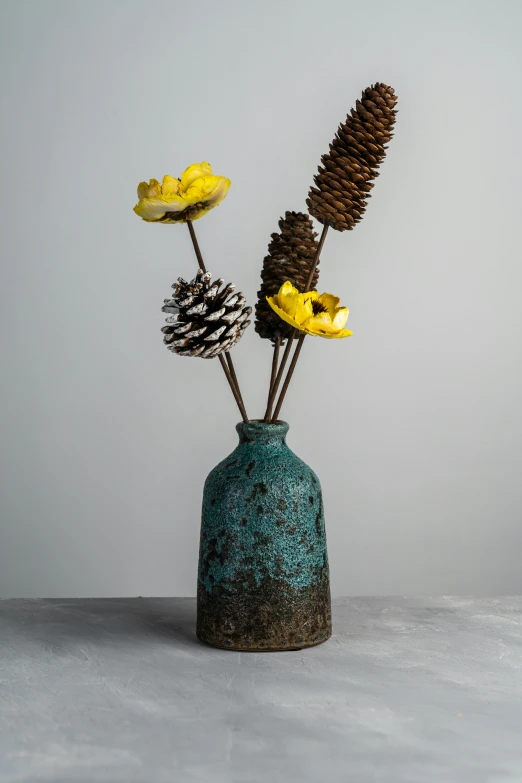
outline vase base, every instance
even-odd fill
[[[298,651],[323,644],[331,637],[331,632],[327,635],[314,641],[305,641],[299,644],[284,646],[249,646],[237,645],[232,642],[228,645],[222,642],[208,640],[199,636],[196,636],[201,643],[214,648],[236,652],[268,653],[273,652],[285,652]]]
[[[317,583],[300,588],[293,588],[283,580],[266,578],[259,585],[251,584],[248,589],[239,587],[232,591],[215,588],[209,592],[200,583],[198,591],[198,604],[196,633],[199,640],[217,648],[241,651],[274,651],[297,650],[323,643],[331,636],[332,630],[330,595],[328,573],[326,568]]]

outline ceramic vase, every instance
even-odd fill
[[[238,424],[239,444],[233,452],[210,472],[204,487],[198,579],[197,620],[197,635],[200,640],[217,647],[235,650],[260,651],[294,650],[322,643],[331,636],[331,609],[328,562],[322,496],[319,480],[311,468],[291,451],[286,442],[289,426],[286,422],[268,423],[253,421]]]

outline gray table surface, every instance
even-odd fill
[[[195,599],[0,600],[0,781],[31,783],[193,783],[289,783],[305,781],[337,783],[522,783],[522,597],[483,599],[443,597],[439,598],[353,598],[334,601],[334,635],[326,645],[294,653],[234,653],[203,646],[195,638]]]

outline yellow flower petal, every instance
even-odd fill
[[[168,212],[182,212],[186,207],[186,203],[177,196],[168,197],[144,198],[134,207],[134,211],[145,220],[152,221],[156,221],[162,218]]]
[[[308,298],[303,300],[302,294],[298,294],[297,300],[297,304],[294,317],[297,323],[302,324],[313,316],[312,300]]]
[[[267,301],[270,306],[276,313],[280,318],[288,323],[292,326],[296,328],[300,328],[295,319],[282,309],[275,301],[276,297],[267,297]]]
[[[148,197],[149,184],[146,182],[140,182],[138,186],[137,191],[138,199],[141,200],[147,197]]]
[[[193,164],[186,169],[181,176],[181,182],[182,190],[187,189],[195,180],[212,174],[212,169],[209,163],[205,162],[198,164]]]
[[[149,183],[141,182],[138,186],[138,198],[140,199],[153,197],[161,195],[161,186],[157,179],[151,179]]]
[[[316,336],[330,339],[346,337],[353,335],[351,331],[344,329],[336,330],[326,323],[318,320],[318,316],[315,317],[310,319],[301,325],[301,330],[312,336]]]
[[[209,206],[216,206],[226,195],[230,185],[230,180],[223,177],[215,176],[205,176],[194,180],[191,184],[182,194],[187,204],[203,202]]]
[[[332,320],[328,312],[323,312],[309,318],[303,325],[309,333],[317,334],[322,333],[334,333],[336,330],[333,325]]]
[[[342,330],[345,326],[349,315],[349,309],[345,307],[337,307],[335,313],[335,315],[333,319],[333,323],[338,330]]]
[[[293,318],[299,303],[298,299],[299,291],[292,285],[290,281],[286,281],[281,287],[278,293],[274,296],[275,304]]]
[[[340,298],[333,295],[329,293],[323,293],[318,296],[318,301],[326,307],[329,313],[331,313],[333,317],[338,306],[340,302]]]
[[[181,184],[179,180],[168,175],[164,175],[161,187],[161,191],[163,196],[169,196],[178,195],[180,187]]]
[[[205,199],[205,202],[213,206],[217,206],[226,196],[232,182],[227,178],[221,176],[216,178],[218,180],[215,184],[210,196]],[[205,181],[211,179],[210,177],[205,177]]]
[[[344,329],[339,332],[330,334],[318,334],[318,336],[329,339],[342,339],[353,335],[353,332],[349,330]]]
[[[299,294],[298,288],[297,290],[290,281],[285,281],[280,288],[278,294],[275,296],[284,296],[295,295]]]
[[[323,335],[327,334],[331,335],[341,332],[345,326],[348,316],[348,308],[338,308],[333,320],[329,312],[321,312],[308,319],[303,325],[311,333]]]

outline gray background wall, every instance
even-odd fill
[[[253,303],[268,239],[285,209],[302,209],[312,175],[338,124],[365,86],[379,79],[396,87],[400,102],[397,131],[364,221],[351,233],[329,235],[323,256],[320,289],[338,293],[349,307],[354,337],[344,342],[308,339],[283,412],[291,424],[289,445],[320,474],[325,495],[334,594],[520,592],[522,588],[521,391],[521,257],[520,248],[522,91],[521,2],[488,2],[283,2],[79,2],[20,1],[1,4],[1,126],[2,363],[0,595],[8,596],[194,595],[201,490],[207,471],[235,446],[237,413],[218,364],[174,357],[162,346],[160,305],[177,275],[192,275],[195,264],[186,228],[146,225],[131,212],[139,179],[178,173],[189,163],[205,159],[233,182],[227,201],[196,225],[209,270],[237,282]],[[269,346],[250,330],[234,354],[251,417],[262,413],[270,361]]]

